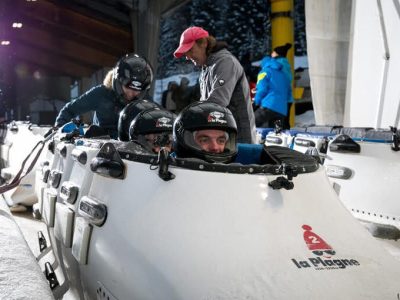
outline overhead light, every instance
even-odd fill
[[[14,22],[12,25],[13,28],[22,28],[23,24],[22,26],[22,23],[20,23]]]
[[[8,46],[10,43],[10,41],[6,40],[2,40],[1,43],[1,45]]]

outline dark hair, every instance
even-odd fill
[[[225,48],[228,48],[228,44],[224,41],[218,41],[214,36],[210,35],[207,37],[196,40],[197,45],[198,44],[202,44],[206,39],[208,43],[207,45],[206,52],[207,57],[212,53],[213,53]]]
[[[278,55],[280,57],[286,57],[287,55],[287,53],[292,46],[292,44],[291,43],[287,43],[284,45],[282,45],[274,48],[273,51],[275,51]]]

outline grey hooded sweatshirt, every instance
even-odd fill
[[[240,143],[255,143],[256,138],[255,119],[250,97],[249,85],[243,68],[238,60],[226,49],[224,48],[210,54],[205,65],[202,69],[199,80],[200,82],[201,101],[211,101],[227,108],[232,112],[238,127],[238,132],[237,141]]]

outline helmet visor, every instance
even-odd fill
[[[162,132],[164,133],[151,133],[138,135],[137,141],[146,148],[146,149],[155,153],[158,153],[162,147],[166,147],[169,151],[171,151],[172,145],[172,133],[168,133]]]
[[[215,129],[201,129],[203,130],[190,131],[186,131],[184,136],[185,144],[191,148],[204,153],[211,154],[219,154],[230,153],[236,151],[236,144],[235,142],[236,138],[236,134],[232,132],[230,133],[223,130]]]

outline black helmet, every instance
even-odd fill
[[[159,107],[159,105],[151,101],[144,99],[136,100],[126,105],[124,109],[120,113],[118,123],[118,136],[119,140],[124,141],[129,141],[129,128],[130,124],[135,117],[142,111],[150,108]]]
[[[175,121],[173,129],[173,147],[178,157],[196,157],[211,162],[216,162],[229,163],[235,158],[237,151],[236,146],[237,126],[234,118],[230,110],[215,103],[208,101],[196,102],[183,109]],[[220,153],[213,153],[203,150],[195,140],[195,135],[200,130],[206,130],[213,129],[224,131],[226,134],[225,140],[226,140],[224,151]]]
[[[114,69],[113,78],[113,90],[117,93],[121,100],[123,98],[123,91],[122,86],[139,91],[144,91],[150,88],[150,86],[153,80],[153,71],[151,66],[147,60],[137,54],[128,54],[121,58]]]
[[[155,146],[159,147],[171,144],[172,140],[172,133],[173,123],[176,117],[174,113],[163,109],[157,108],[150,108],[140,112],[133,120],[130,125],[129,132],[129,139],[138,142],[150,151],[154,151]]]

